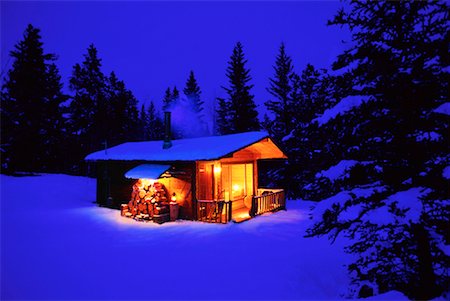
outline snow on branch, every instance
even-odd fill
[[[450,102],[446,102],[435,109],[434,112],[437,113],[448,115],[450,115]]]
[[[317,173],[316,173],[315,177],[318,178],[323,177],[327,178],[331,181],[333,182],[339,179],[342,179],[348,177],[348,173],[355,165],[360,164],[365,165],[369,163],[372,163],[372,161],[368,161],[362,162],[354,160],[342,160],[337,164],[333,166],[332,166],[326,170],[323,170]]]
[[[418,223],[423,210],[423,205],[421,199],[432,191],[428,188],[420,187],[415,187],[407,190],[398,192],[390,196],[384,201],[385,205],[377,208],[368,212],[364,215],[363,220],[367,221],[370,223],[382,226],[392,224],[396,224],[397,222],[404,223]],[[402,216],[394,213],[394,209],[397,209],[403,212]]]
[[[326,110],[321,116],[316,118],[311,121],[318,122],[319,126],[325,124],[339,115],[351,110],[352,108],[357,107],[364,103],[369,101],[371,98],[370,96],[356,95],[351,95],[353,96],[348,96],[344,98],[332,108]]]

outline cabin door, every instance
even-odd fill
[[[212,164],[200,164],[199,166],[199,170],[198,174],[199,174],[197,194],[197,199],[202,200],[213,200],[214,198],[214,165]]]
[[[253,180],[254,172],[252,163],[245,163],[241,164],[222,164],[222,182],[224,194],[224,199],[233,201],[233,208],[237,208],[236,209],[244,207],[250,208],[251,204],[251,199],[254,193],[253,184],[254,186]]]

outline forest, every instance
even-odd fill
[[[260,120],[252,91],[252,77],[242,43],[236,41],[225,71],[228,83],[217,83],[227,96],[213,100],[204,98],[194,70],[187,74],[185,85],[180,92],[176,86],[166,88],[161,108],[153,100],[145,107],[115,73],[103,74],[101,55],[93,44],[86,49],[83,61],[74,65],[68,83],[64,83],[57,66],[57,54],[46,53],[40,29],[30,24],[25,30],[22,38],[11,52],[12,66],[3,77],[0,97],[1,111],[1,173],[13,175],[30,172],[88,175],[89,171],[84,159],[91,152],[130,141],[161,140],[163,136],[162,112],[179,110],[196,125],[195,129],[174,128],[173,139],[265,130],[289,156],[283,165],[266,174],[264,180],[269,185],[285,188],[290,198],[316,201],[318,205],[312,212],[313,226],[306,231],[308,236],[327,236],[332,243],[338,236],[348,236],[350,243],[345,250],[358,258],[347,269],[355,284],[355,296],[365,297],[395,289],[416,300],[425,300],[448,294],[450,282],[449,267],[450,258],[449,133],[450,32],[449,5],[444,1],[352,1],[328,21],[328,25],[346,28],[351,32],[352,43],[326,70],[309,64],[299,71],[285,45],[281,43],[273,63],[273,74],[267,81],[267,90],[272,98],[264,103],[267,113]],[[208,127],[203,105],[214,100],[217,104],[212,128]],[[70,94],[64,93],[63,85],[68,85]]]

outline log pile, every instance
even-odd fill
[[[167,198],[167,192],[163,184],[157,182],[153,183],[139,180],[133,185],[130,202],[121,206],[121,215],[127,217],[142,221],[147,220],[152,220],[157,223],[163,223],[170,220],[169,207],[169,201]]]

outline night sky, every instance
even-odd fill
[[[142,103],[151,100],[160,103],[166,87],[176,85],[181,91],[191,69],[195,72],[206,106],[206,112],[211,112],[211,105],[216,97],[225,95],[221,85],[228,85],[224,70],[237,40],[242,42],[255,87],[253,91],[259,112],[264,111],[263,103],[270,97],[266,90],[268,79],[273,73],[272,67],[281,42],[285,42],[288,54],[292,56],[296,70],[301,71],[308,62],[318,67],[329,67],[335,57],[346,47],[341,40],[349,40],[344,29],[326,26],[327,20],[331,18],[342,4],[336,1],[286,2],[86,2],[10,2],[1,1],[1,63],[2,73],[12,65],[9,52],[21,38],[26,25],[30,23],[41,29],[45,51],[58,54],[57,63],[67,92],[68,80],[74,63],[81,63],[89,43],[94,43],[98,49],[105,75],[114,70]]]

